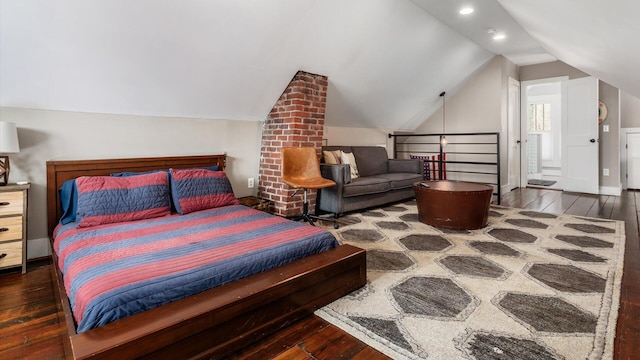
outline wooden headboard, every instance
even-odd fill
[[[75,160],[47,161],[47,209],[48,233],[50,237],[62,214],[58,190],[65,181],[82,176],[107,176],[113,173],[128,171],[137,172],[173,168],[189,168],[218,165],[221,170],[226,166],[226,153],[216,155],[208,155],[138,158],[83,160]]]

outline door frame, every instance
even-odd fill
[[[621,128],[620,131],[620,177],[623,191],[628,189],[627,172],[628,161],[627,160],[627,134],[640,133],[640,128]]]
[[[520,118],[521,116],[520,127],[521,132],[520,135],[521,140],[520,149],[521,156],[520,159],[520,186],[524,188],[528,185],[528,170],[527,166],[528,162],[527,140],[528,136],[527,112],[527,108],[526,106],[528,102],[527,94],[526,90],[528,86],[547,83],[557,82],[561,82],[569,80],[569,76],[558,76],[560,77],[555,77],[540,79],[521,81],[520,84]]]
[[[521,178],[522,176],[520,163],[515,160],[521,160],[521,128],[522,124],[519,118],[521,115],[521,88],[520,82],[509,75],[508,80],[507,105],[507,144],[506,148],[507,152],[507,184],[503,185],[502,194],[521,186]],[[514,100],[514,109],[513,114],[510,110],[511,102],[510,94],[512,85],[517,89],[517,94]],[[511,184],[511,175],[512,171],[515,172],[515,182]],[[512,158],[510,153],[511,153],[514,148],[518,148]],[[512,131],[512,127],[517,127],[516,131]]]

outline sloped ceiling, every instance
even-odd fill
[[[505,9],[544,49],[560,60],[580,70],[598,78],[635,96],[640,98],[640,22],[640,1],[633,0],[602,1],[598,0],[497,0]]]
[[[103,113],[262,121],[296,71],[301,70],[329,76],[329,88],[326,121],[327,125],[413,130],[440,106],[439,92],[446,90],[450,95],[496,54],[502,54],[517,64],[525,64],[523,52],[535,55],[538,62],[556,58],[640,97],[640,42],[635,39],[640,32],[640,22],[636,21],[640,1],[562,0],[467,0],[477,6],[489,9],[477,23],[496,21],[496,13],[513,28],[522,31],[516,43],[521,49],[502,49],[484,39],[486,34],[476,35],[470,27],[447,15],[464,0],[135,0],[0,0],[0,106],[6,106]]]
[[[540,46],[540,44],[525,31],[496,0],[410,0],[418,6],[455,30],[484,48],[496,54],[502,55],[515,64],[520,66],[554,61],[558,60]],[[505,35],[504,39],[496,40],[487,32],[491,29]],[[458,12],[463,8],[473,8],[473,12],[464,16]]]
[[[454,88],[491,58],[492,54],[434,18],[408,0],[336,0],[218,1],[190,0],[184,1],[130,0],[0,0],[0,105],[72,111],[262,121],[297,70],[301,70],[329,76],[329,87],[326,124],[331,125],[401,129],[413,129],[438,107],[440,91]]]

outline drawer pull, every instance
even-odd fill
[[[9,230],[9,228],[3,227],[5,228],[0,228],[0,232],[10,231]]]
[[[1,259],[7,256],[7,254],[6,253],[2,253],[1,255],[0,253],[0,259]]]
[[[10,202],[0,202],[0,206],[6,206],[10,204]]]

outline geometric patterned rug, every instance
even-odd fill
[[[488,225],[483,229],[457,232],[437,229],[419,222],[416,205],[413,201],[342,217],[340,230],[327,227],[342,244],[348,243],[367,250],[367,284],[362,288],[316,311],[317,315],[394,359],[607,359],[613,357],[613,345],[619,301],[624,249],[624,222],[545,213],[492,205]]]

